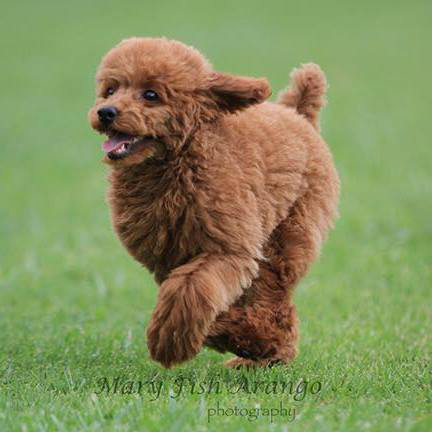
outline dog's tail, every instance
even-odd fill
[[[326,102],[325,96],[327,87],[327,83],[325,75],[319,66],[312,63],[304,65],[300,68],[293,71],[291,75],[291,86],[280,94],[278,101],[279,103],[296,109],[298,113],[302,115],[319,131],[319,112]]]

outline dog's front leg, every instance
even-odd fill
[[[162,284],[160,288],[157,305],[153,313],[147,333],[149,350],[152,358],[167,367],[186,361],[196,355],[200,350],[206,337],[211,324],[219,313],[225,310],[241,295],[244,288],[248,287],[258,271],[258,265],[252,257],[242,257],[235,255],[224,255],[203,253],[186,264],[176,268]]]

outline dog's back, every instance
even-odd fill
[[[231,167],[244,172],[243,179],[258,196],[264,229],[267,235],[287,216],[292,205],[310,188],[310,193],[317,193],[316,201],[322,206],[326,215],[324,219],[329,223],[320,223],[323,238],[336,214],[339,182],[330,151],[319,133],[319,111],[325,104],[326,79],[318,65],[308,64],[293,72],[290,88],[281,93],[277,103],[267,102],[252,106],[234,115],[227,116],[218,128],[225,151],[234,157],[236,166]]]

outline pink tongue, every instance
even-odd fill
[[[107,153],[111,152],[117,148],[118,148],[124,143],[125,143],[129,142],[130,138],[130,137],[125,134],[121,134],[119,133],[114,136],[103,143],[102,147],[105,152]]]

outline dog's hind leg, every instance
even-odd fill
[[[280,363],[287,364],[296,356],[298,339],[298,321],[295,307],[292,301],[294,287],[306,273],[310,265],[318,255],[323,233],[313,219],[313,213],[309,213],[305,201],[301,200],[294,205],[288,217],[276,228],[264,250],[264,254],[267,260],[260,262],[259,274],[245,294],[225,312],[219,315],[213,324],[205,344],[221,352],[231,351],[238,356],[227,363],[228,367],[264,367]]]
[[[290,297],[283,288],[276,273],[272,271],[269,263],[263,262],[260,266],[260,271],[259,275],[245,295],[225,312],[219,315],[213,324],[205,344],[221,352],[229,351],[234,353],[240,357],[239,361],[248,360],[247,364],[256,361],[264,364],[274,360],[287,362],[294,358],[297,352],[298,326],[295,308],[291,303]]]

